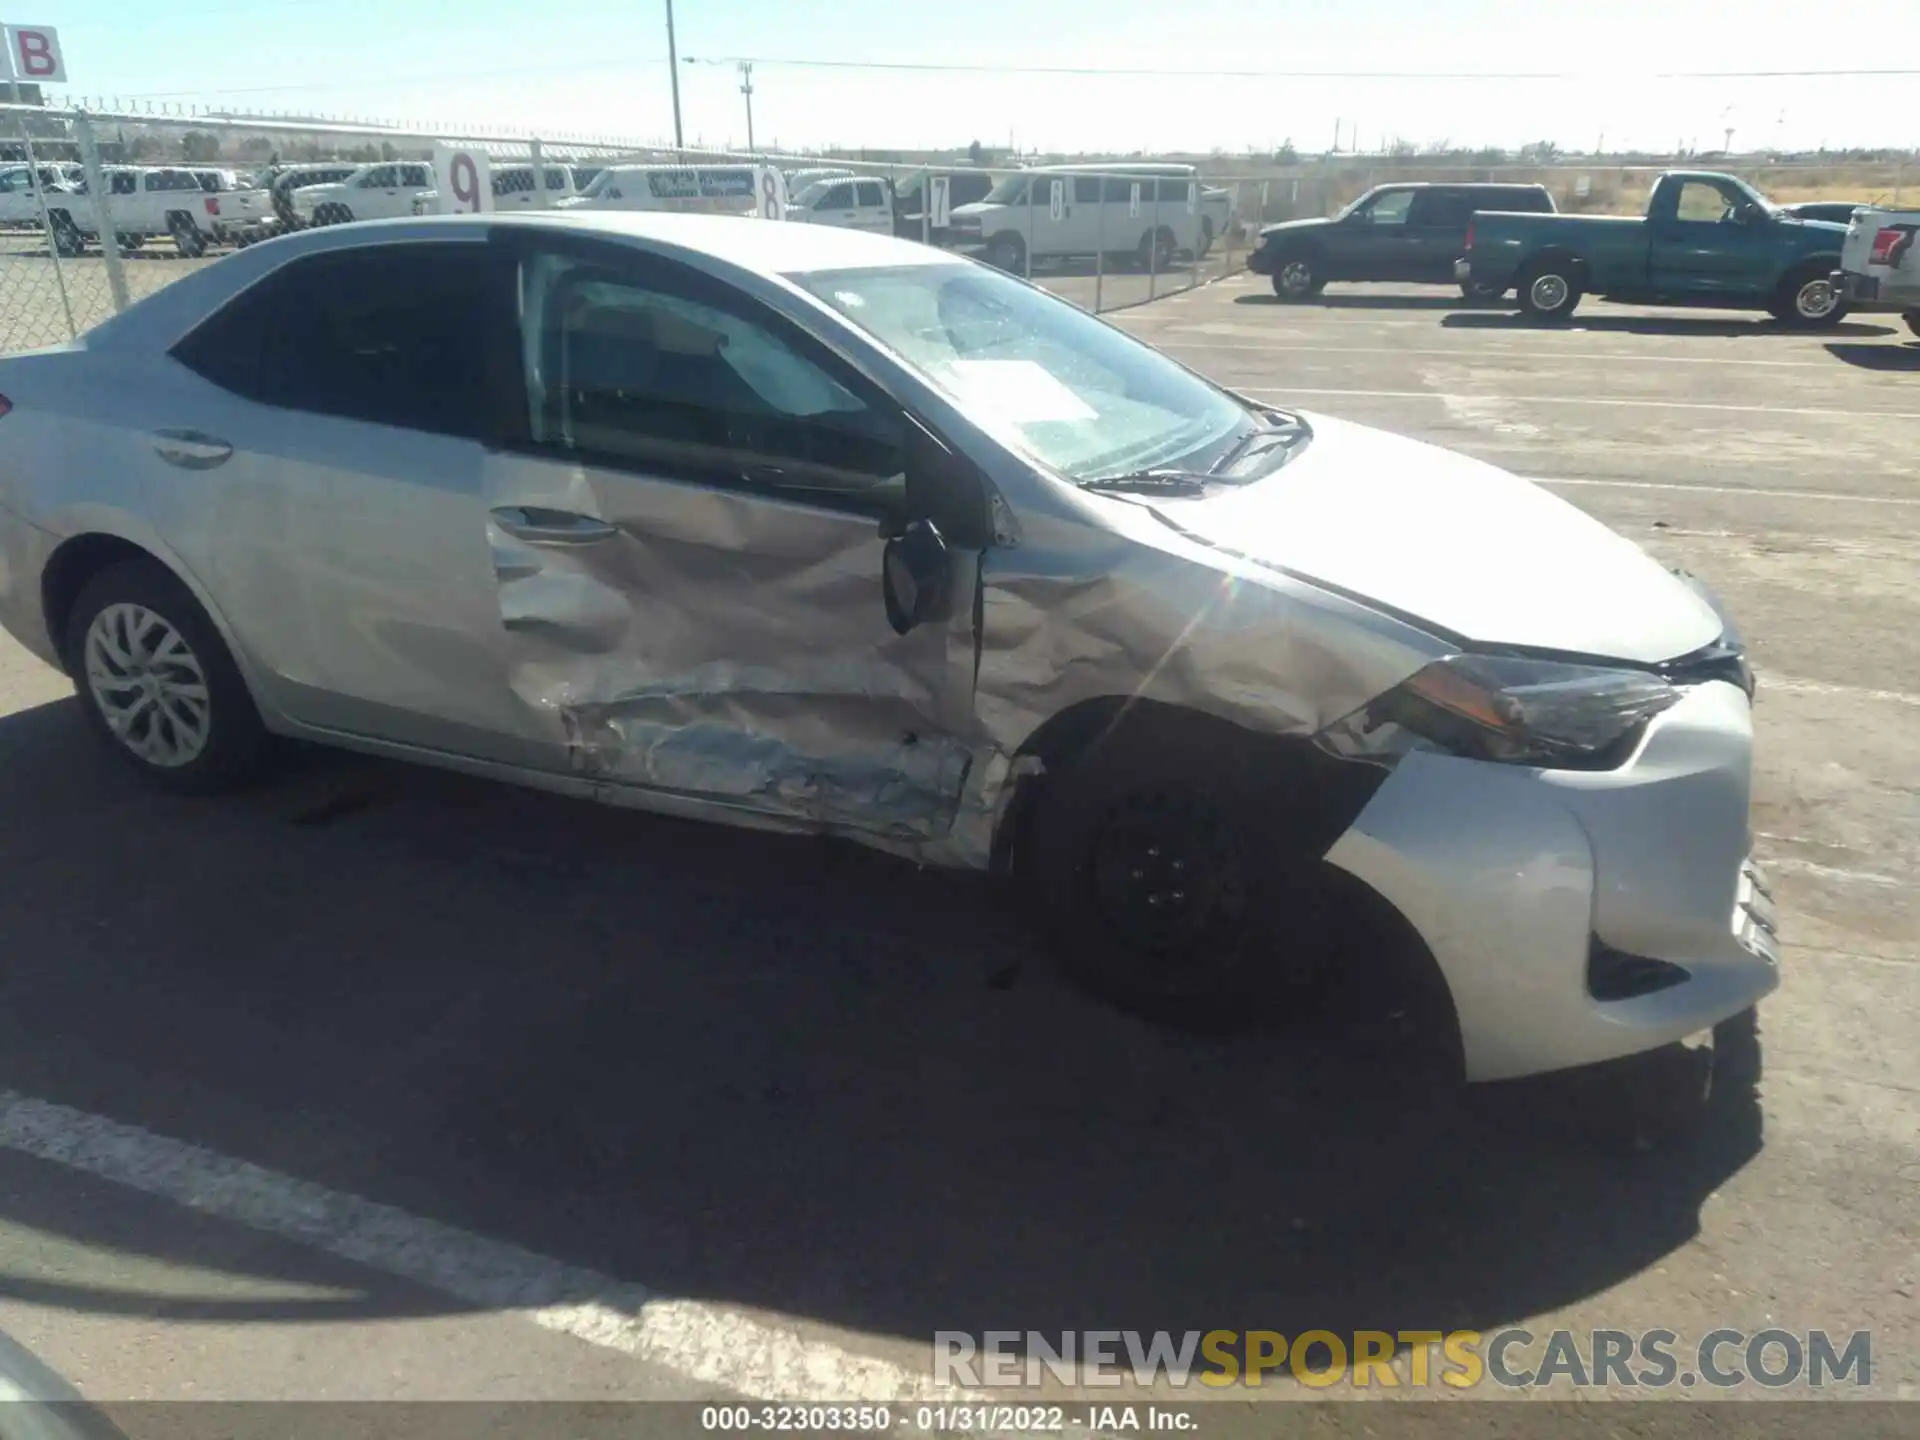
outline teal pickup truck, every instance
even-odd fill
[[[1837,324],[1846,311],[1846,297],[1832,281],[1847,232],[1845,225],[1799,219],[1780,209],[1736,177],[1719,173],[1674,171],[1662,175],[1652,189],[1645,218],[1494,212],[1475,214],[1455,278],[1487,295],[1516,290],[1522,310],[1540,319],[1565,319],[1585,294],[1628,303],[1766,310],[1785,323],[1813,326]]]

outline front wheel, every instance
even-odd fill
[[[986,253],[988,263],[1010,273],[1022,272],[1025,268],[1027,251],[1024,239],[1016,233],[1008,232],[995,236],[989,243]]]
[[[243,680],[217,630],[182,582],[155,561],[135,561],[103,569],[85,585],[67,621],[64,650],[89,726],[112,751],[158,787],[185,793],[208,793],[242,784],[260,769],[268,753],[268,737]]]
[[[1563,262],[1538,262],[1523,274],[1518,286],[1521,308],[1528,315],[1540,320],[1557,321],[1570,317],[1584,293],[1578,277],[1571,267]]]
[[[1847,313],[1845,297],[1832,280],[1829,267],[1809,266],[1791,273],[1783,280],[1770,309],[1775,318],[1786,324],[1807,328],[1818,328],[1837,324]]]
[[[1272,287],[1276,296],[1283,301],[1295,302],[1307,299],[1321,292],[1326,282],[1319,275],[1313,262],[1305,257],[1294,257],[1280,262],[1272,274]]]

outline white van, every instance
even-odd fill
[[[670,211],[754,215],[760,206],[760,185],[763,174],[778,182],[778,173],[751,166],[667,166],[635,164],[611,166],[601,171],[583,194],[560,201],[557,209]]]
[[[1164,271],[1179,253],[1202,257],[1228,222],[1231,200],[1227,191],[1202,186],[1195,166],[1175,164],[1120,164],[1039,167],[1001,177],[982,201],[954,207],[951,217],[955,247],[1010,271],[1024,269],[1028,259],[1102,256]]]
[[[874,177],[818,180],[796,194],[786,209],[785,218],[790,221],[826,225],[883,234],[893,234],[894,216],[891,188],[885,180]]]

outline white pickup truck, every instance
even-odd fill
[[[1859,210],[1854,213],[1842,248],[1841,269],[1832,276],[1835,286],[1843,290],[1851,303],[1898,308],[1910,330],[1920,336],[1920,211]]]
[[[194,167],[193,172],[205,193],[210,196],[212,229],[219,241],[243,246],[267,235],[275,217],[268,190],[251,183],[251,178],[229,169]]]
[[[348,223],[359,220],[398,218],[413,215],[415,198],[434,189],[433,167],[424,161],[388,161],[362,166],[337,183],[313,185],[291,191],[291,206],[300,225],[322,225]]]
[[[217,198],[207,192],[194,169],[178,167],[148,168],[104,166],[110,224],[123,249],[136,248],[152,235],[169,234],[182,256],[197,257],[219,238],[215,224],[219,209]],[[48,192],[48,219],[61,254],[78,255],[88,240],[97,240],[96,206],[83,174],[60,193]]]

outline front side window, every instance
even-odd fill
[[[850,372],[842,372],[746,299],[726,296],[670,267],[610,265],[566,255],[541,254],[522,266],[522,343],[530,440],[541,449],[702,479],[732,488],[766,490],[879,514],[898,503],[903,487],[904,417],[897,406]]]
[[[402,184],[409,187],[425,187],[430,183],[426,167],[418,165],[409,165],[402,168]],[[529,181],[528,189],[532,187]]]
[[[877,181],[859,181],[857,187],[858,202],[861,208],[878,208],[884,206],[885,198],[881,184]]]
[[[1002,432],[1046,465],[1075,480],[1158,466],[1202,467],[1254,426],[1246,408],[1150,348],[1070,305],[998,272],[975,266],[938,264],[798,274],[789,277],[927,377],[979,423]]]
[[[497,267],[484,244],[435,243],[375,246],[299,259],[262,281],[206,321],[175,349],[175,357],[215,384],[259,403],[295,410],[463,437],[478,437],[484,432],[487,317]]]
[[[1365,220],[1377,226],[1396,226],[1405,224],[1416,192],[1409,190],[1387,191],[1377,197],[1365,212]]]

